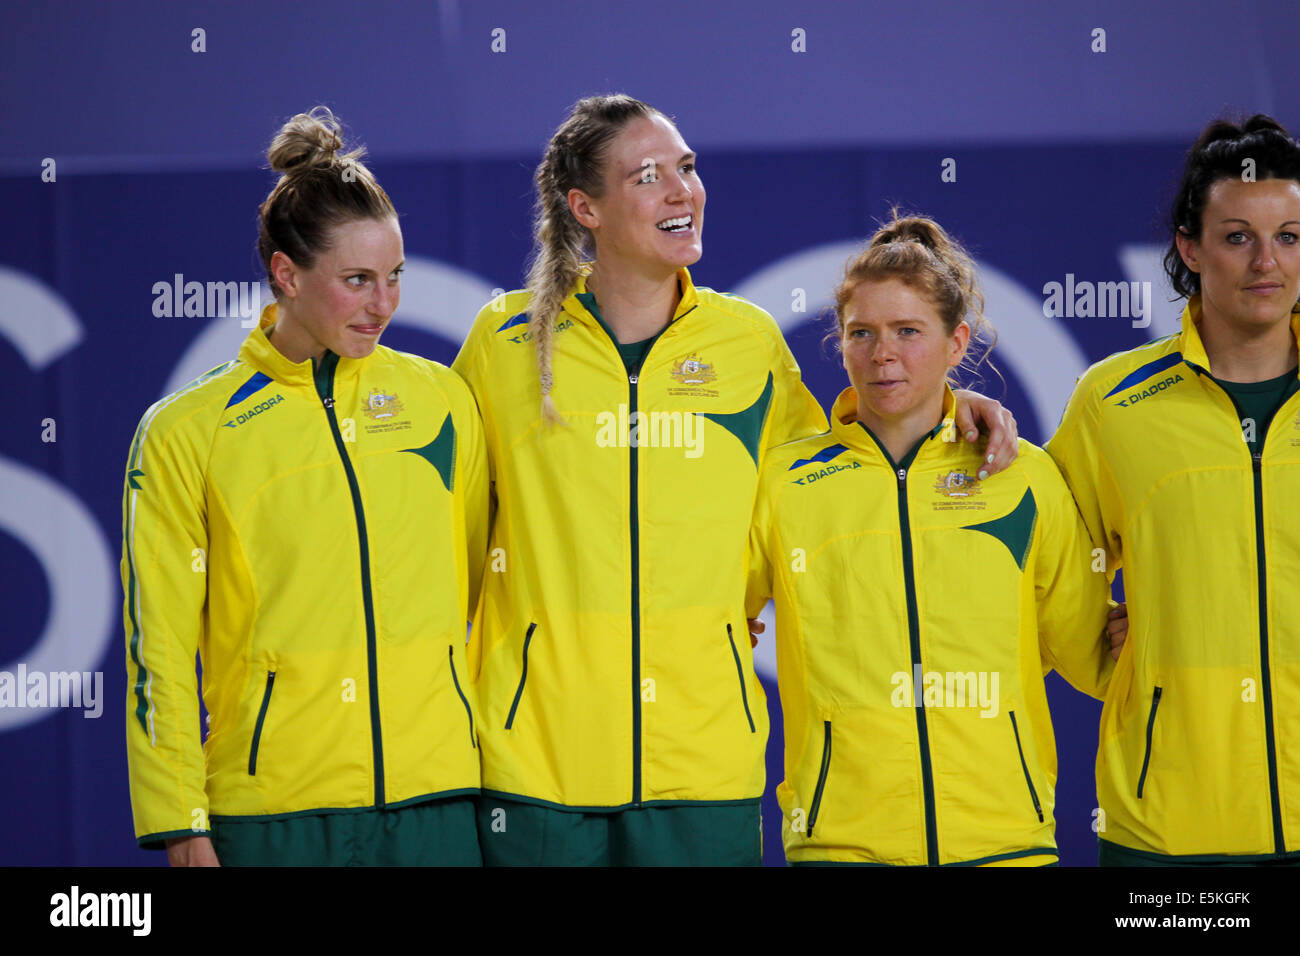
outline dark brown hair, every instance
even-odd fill
[[[359,159],[366,153],[363,146],[341,155],[340,123],[326,106],[317,106],[308,113],[297,114],[285,123],[273,139],[267,154],[270,167],[282,175],[259,209],[258,249],[274,293],[280,292],[271,273],[271,258],[276,251],[282,252],[298,266],[311,269],[318,255],[329,248],[331,229],[355,220],[397,218],[390,198]]]
[[[1171,207],[1169,219],[1170,243],[1163,260],[1165,271],[1175,292],[1184,297],[1200,293],[1200,277],[1186,266],[1178,250],[1175,236],[1180,235],[1199,241],[1202,233],[1202,217],[1211,187],[1221,180],[1242,178],[1249,159],[1252,163],[1254,180],[1277,179],[1300,180],[1300,145],[1281,124],[1267,114],[1254,114],[1239,125],[1227,119],[1214,120],[1204,129],[1188,153],[1179,189]]]

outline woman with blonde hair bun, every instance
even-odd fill
[[[259,250],[275,297],[234,358],[153,405],[139,423],[129,456],[124,494],[123,582],[128,678],[127,748],[137,841],[145,848],[166,848],[171,865],[480,864],[471,799],[480,789],[477,729],[465,658],[465,627],[481,574],[487,519],[487,473],[481,422],[466,385],[445,366],[377,344],[399,303],[403,249],[396,211],[355,150],[345,154],[334,115],[322,107],[294,117],[280,129],[267,155],[280,180],[260,208]],[[201,660],[207,739],[200,735],[195,653]]]
[[[785,779],[778,788],[787,860],[799,864],[947,865],[1045,865],[1056,861],[1053,810],[1057,760],[1043,677],[1052,668],[1089,695],[1102,697],[1114,666],[1107,626],[1108,584],[1091,566],[1091,543],[1068,490],[1047,453],[1021,439],[1019,456],[1004,472],[985,478],[980,453],[958,440],[954,426],[963,398],[947,384],[951,372],[969,359],[972,337],[991,345],[993,336],[972,333],[986,324],[972,260],[933,219],[895,214],[847,268],[835,293],[836,335],[850,383],[833,404],[830,433],[804,438],[770,452],[759,480],[751,538],[746,605],[752,614],[774,597],[779,688],[785,724]]]

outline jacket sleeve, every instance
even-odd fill
[[[748,618],[756,618],[773,595],[774,585],[770,546],[772,508],[769,500],[773,484],[760,477],[750,531],[747,558],[745,612]]]
[[[489,531],[489,496],[488,455],[481,417],[473,396],[460,378],[454,374],[459,399],[457,413],[457,431],[462,437],[457,463],[464,519],[468,592],[467,617],[472,618],[477,606],[485,565]]]
[[[1094,557],[1091,539],[1068,488],[1048,456],[1038,453],[1040,463],[1031,485],[1038,507],[1040,524],[1034,570],[1034,579],[1040,649],[1044,675],[1053,668],[1076,689],[1102,700],[1115,667],[1105,629],[1110,593],[1110,576]]]
[[[205,481],[207,447],[185,420],[173,426],[163,405],[149,410],[138,426],[128,463],[123,502],[123,550],[122,563],[127,676],[127,749],[130,792],[137,840],[144,849],[162,849],[166,838],[194,836],[209,831],[205,757],[202,751],[196,661],[206,619],[208,548]]]
[[[472,616],[466,654],[469,681],[476,683],[479,677],[483,650],[481,637],[483,610],[480,599],[484,584],[483,575],[490,572],[486,553],[492,542],[492,531],[496,518],[496,462],[490,451],[492,420],[491,402],[487,381],[489,324],[495,316],[497,325],[501,322],[502,310],[492,308],[497,301],[504,302],[504,298],[499,297],[483,307],[476,318],[451,367],[464,383],[476,408],[479,425],[483,437],[485,510],[483,516],[481,555],[478,559],[478,577],[471,577],[470,598],[467,611]],[[467,548],[478,549],[470,534],[467,514]],[[471,576],[474,563],[471,559]]]
[[[1092,373],[1086,373],[1079,381],[1068,403],[1060,427],[1044,447],[1057,465],[1075,501],[1094,548],[1103,548],[1107,575],[1112,578],[1122,564],[1122,541],[1113,523],[1119,498],[1109,468],[1099,449],[1099,403]]]
[[[493,309],[493,303],[505,300],[500,296],[482,309],[476,318],[451,367],[468,388],[478,410],[481,424],[486,434],[491,428],[491,404],[488,392],[487,347],[489,343],[489,326],[494,316],[500,322],[502,311]],[[495,462],[488,456],[488,474],[490,483],[495,481]]]
[[[772,368],[774,390],[771,410],[763,444],[764,451],[796,439],[826,432],[829,426],[824,412],[802,380],[800,369],[774,320],[772,320],[772,330],[775,341],[775,353]]]

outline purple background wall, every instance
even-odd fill
[[[529,244],[530,171],[567,105],[582,94],[624,89],[676,116],[709,190],[709,233],[696,282],[751,296],[780,319],[815,394],[828,403],[845,376],[820,346],[822,309],[836,269],[894,200],[935,216],[970,245],[980,261],[1006,385],[987,383],[1016,413],[1026,438],[1041,443],[1051,434],[1075,375],[1096,358],[1171,331],[1178,312],[1159,276],[1160,222],[1183,152],[1203,122],[1226,109],[1263,110],[1300,127],[1300,95],[1288,69],[1300,16],[1292,4],[1098,3],[1085,11],[1041,9],[1036,3],[949,4],[779,3],[331,3],[54,3],[6,10],[0,65],[0,369],[7,425],[0,433],[1,671],[28,665],[104,672],[103,716],[89,720],[73,709],[0,713],[0,864],[160,864],[134,847],[126,785],[122,719],[125,691],[118,572],[122,468],[133,427],[144,407],[185,378],[230,356],[244,332],[239,317],[155,318],[153,284],[163,280],[258,281],[254,211],[273,181],[261,167],[268,137],[285,117],[323,101],[371,148],[372,166],[400,209],[411,268],[389,344],[449,361],[474,313],[494,287],[517,287]],[[1050,678],[1061,768],[1056,821],[1065,864],[1094,863],[1092,763],[1099,706]],[[1156,304],[1148,328],[1135,328],[1130,317],[1044,319],[1042,287],[1071,274],[1083,281],[1151,281]],[[778,816],[768,808],[768,860],[780,862]],[[1106,30],[1106,53],[1091,52],[1093,28]],[[808,294],[807,312],[790,311],[795,288]],[[206,30],[206,52],[191,51],[193,28]],[[791,51],[793,30],[805,30],[807,53]],[[956,160],[956,182],[941,181],[943,160]],[[57,441],[41,441],[46,418],[56,421]],[[496,28],[504,29],[505,52],[490,50]],[[55,160],[56,180],[42,181],[44,160]],[[770,639],[759,664],[770,670]]]

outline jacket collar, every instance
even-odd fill
[[[830,418],[832,436],[841,443],[854,450],[884,456],[883,446],[873,434],[857,420],[858,397],[855,387],[849,386],[843,390],[834,402]],[[935,438],[944,443],[959,442],[955,421],[957,403],[951,386],[945,385],[942,416],[940,422],[919,441],[920,450],[924,451],[928,443]]]
[[[1178,336],[1179,350],[1185,362],[1195,368],[1209,375],[1210,363],[1199,330],[1202,317],[1201,298],[1200,294],[1194,294],[1188,298],[1181,317],[1181,331]],[[1291,327],[1294,338],[1300,343],[1300,302],[1293,309],[1291,315]],[[1300,377],[1300,367],[1296,373]]]
[[[314,367],[311,358],[299,363],[294,363],[276,348],[268,334],[278,320],[278,304],[273,302],[263,309],[258,324],[245,339],[238,353],[239,360],[276,381],[286,385],[298,385],[315,390]],[[357,376],[366,358],[358,359],[339,357],[327,351],[323,360],[330,363],[337,359],[337,366],[334,376],[336,382]]]
[[[594,295],[587,290],[587,279],[590,274],[592,263],[586,263],[583,267],[574,289],[562,304],[563,311],[585,323],[599,325],[617,342],[599,311]],[[677,276],[681,295],[672,319],[674,323],[698,307],[699,298],[687,267],[681,267],[678,271]]]

